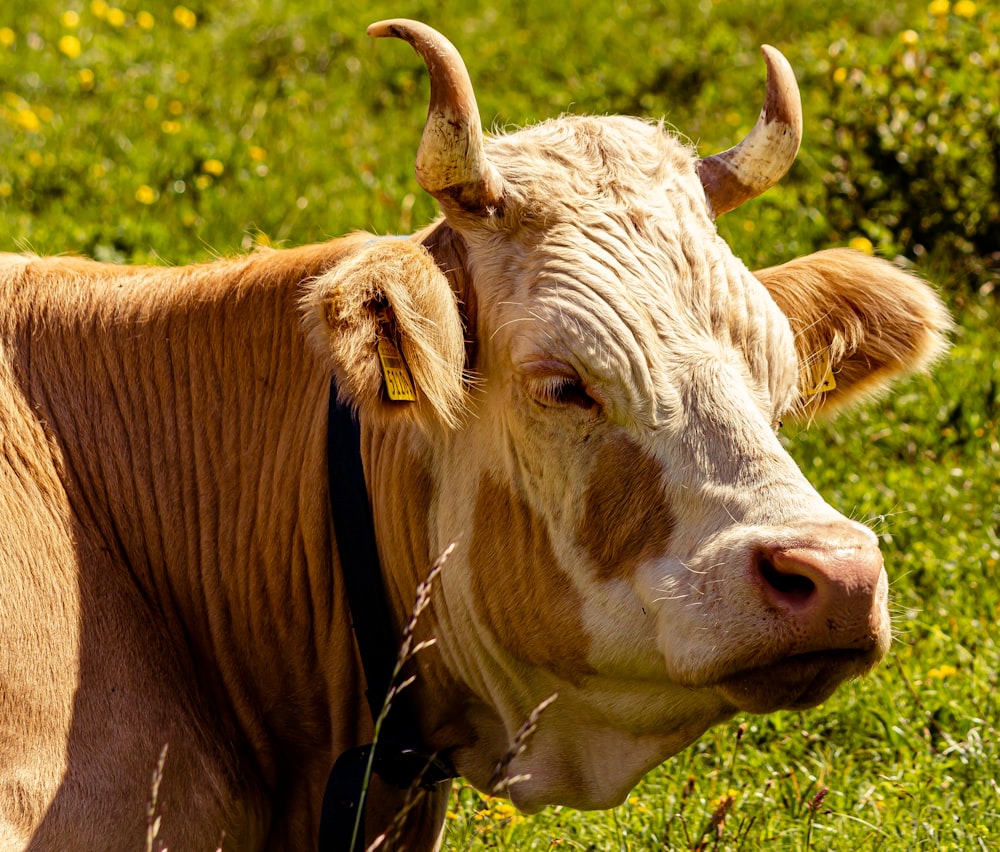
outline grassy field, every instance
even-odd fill
[[[5,0],[0,18],[0,251],[75,252],[112,260],[181,263],[269,244],[299,244],[361,228],[400,233],[427,222],[435,211],[411,174],[428,98],[423,67],[406,44],[368,41],[365,26],[385,16],[420,17],[449,35],[466,57],[486,124],[515,126],[565,112],[620,112],[665,117],[707,153],[729,146],[751,126],[759,110],[763,68],[756,46],[765,41],[781,47],[799,73],[806,111],[806,135],[801,158],[783,185],[721,220],[720,228],[750,266],[771,264],[834,243],[871,247],[871,231],[834,229],[823,208],[838,152],[834,89],[855,71],[837,64],[849,47],[853,62],[877,62],[891,47],[954,27],[989,28],[976,4],[889,0],[845,0],[831,5],[753,0],[645,2],[372,2],[362,11],[355,4],[268,0],[186,2]],[[808,713],[736,718],[648,776],[625,804],[610,812],[584,813],[554,808],[530,819],[460,786],[448,819],[447,849],[1000,850],[1000,724],[998,618],[1000,611],[1000,313],[988,274],[972,277],[967,258],[924,252],[919,269],[941,285],[957,319],[953,350],[932,376],[912,379],[887,400],[829,424],[785,431],[784,441],[829,502],[878,531],[891,577],[896,643],[881,669]],[[951,104],[969,100],[978,84],[959,76]]]

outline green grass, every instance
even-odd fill
[[[258,242],[299,244],[365,227],[380,232],[408,231],[431,219],[435,207],[416,185],[411,170],[426,108],[426,73],[407,45],[366,39],[366,24],[388,16],[420,17],[447,33],[466,55],[486,124],[518,125],[567,111],[663,115],[708,152],[729,146],[751,126],[759,108],[763,68],[756,46],[765,41],[782,47],[799,73],[806,109],[806,136],[800,160],[783,185],[720,221],[722,231],[751,266],[774,263],[830,243],[822,199],[836,135],[830,110],[835,44],[848,40],[855,55],[880,55],[905,29],[931,26],[923,0],[832,4],[679,0],[675,3],[578,3],[373,2],[362,12],[354,4],[259,0],[174,3],[7,0],[0,13],[0,249],[82,253],[112,260],[180,263],[243,250]],[[554,808],[528,819],[461,786],[453,796],[446,849],[705,849],[971,850],[1000,848],[998,641],[1000,534],[1000,308],[978,281],[952,275],[948,256],[936,256],[932,276],[945,287],[958,319],[953,350],[932,376],[910,380],[888,399],[830,424],[787,430],[783,440],[830,503],[877,529],[891,575],[896,640],[889,658],[870,678],[846,686],[821,707],[806,713],[737,718],[647,776],[624,805],[609,812],[583,813]]]

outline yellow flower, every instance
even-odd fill
[[[147,94],[144,99],[144,106],[149,112],[157,109],[159,105],[159,98],[153,94]]]
[[[30,166],[37,168],[43,164],[44,158],[40,151],[32,149],[25,154],[25,158]]]
[[[184,110],[183,104],[178,100],[174,99],[168,103],[167,108],[170,113],[175,116],[179,116],[183,114]]]
[[[841,66],[841,67],[836,68],[833,74],[833,81],[838,84],[842,83],[847,79],[848,73],[847,68]]]
[[[138,202],[145,205],[153,204],[156,200],[156,191],[148,185],[143,184],[136,189],[135,197]]]
[[[915,31],[911,29],[908,29],[899,34],[899,39],[901,43],[912,46],[918,43],[919,39],[919,34]]]
[[[970,18],[974,16],[976,12],[976,4],[970,0],[960,0],[955,5],[953,9],[954,15],[965,18]]]
[[[874,247],[871,241],[865,237],[861,236],[852,238],[849,242],[849,247],[857,251],[870,255],[874,255]]]
[[[74,29],[79,26],[80,21],[79,14],[74,10],[67,10],[61,14],[60,20],[63,26],[69,29]]]
[[[109,6],[105,0],[92,0],[90,7],[92,13],[98,18],[103,19],[107,14]]]
[[[109,7],[107,11],[107,16],[106,18],[109,24],[117,28],[119,28],[125,25],[127,18],[126,14],[122,9],[114,7]]]
[[[249,155],[251,160],[255,162],[260,162],[266,159],[267,153],[264,148],[257,146],[251,146],[249,149]]]
[[[943,679],[953,675],[957,674],[958,670],[953,666],[945,664],[939,667],[935,667],[928,671],[928,679]]]
[[[85,91],[89,91],[93,89],[95,80],[95,75],[92,69],[88,68],[82,68],[77,73],[77,77],[81,87]]]
[[[182,5],[177,5],[173,11],[173,17],[175,22],[182,27],[189,30],[194,28],[197,23],[197,15],[190,9]]]
[[[508,819],[517,815],[517,812],[514,806],[507,802],[500,802],[492,804],[492,818],[499,820]]]
[[[136,16],[136,23],[141,29],[149,31],[153,29],[155,25],[155,19],[153,15],[147,11],[139,11]]]
[[[30,132],[36,132],[40,127],[40,122],[38,116],[30,109],[21,109],[17,115],[17,123],[19,127]]]
[[[195,186],[200,190],[205,190],[211,185],[212,181],[211,175],[202,174],[195,177]]]
[[[161,128],[162,132],[169,135],[174,135],[180,132],[181,128],[181,124],[179,122],[171,120],[162,121]]]
[[[217,177],[223,174],[224,168],[224,164],[218,159],[211,158],[204,161],[202,165],[202,170],[206,173]]]
[[[0,46],[9,47],[13,45],[16,39],[16,34],[10,27],[4,27],[0,29]]]
[[[7,182],[0,182],[0,198],[7,198],[11,196],[13,192],[13,188],[11,184]]]
[[[80,41],[76,36],[70,35],[63,35],[58,41],[57,45],[60,52],[72,59],[78,58],[82,50]]]
[[[931,16],[940,17],[946,16],[950,8],[950,4],[949,0],[932,0],[928,7],[928,12]]]

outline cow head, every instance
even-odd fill
[[[660,124],[624,117],[565,117],[484,141],[472,89],[459,55],[439,34],[416,22],[392,21],[369,30],[409,40],[431,69],[431,108],[416,164],[419,181],[441,204],[445,217],[412,241],[376,240],[315,284],[309,297],[312,330],[332,360],[343,393],[357,403],[368,426],[368,465],[383,556],[391,573],[404,563],[416,571],[453,539],[460,541],[436,592],[432,627],[448,682],[446,706],[424,722],[432,745],[452,746],[457,769],[483,789],[491,789],[498,764],[520,778],[509,793],[524,810],[555,802],[593,808],[619,802],[641,774],[738,710],[760,712],[816,705],[846,679],[868,671],[888,648],[887,580],[874,534],[828,506],[802,475],[775,435],[782,418],[844,405],[937,356],[950,320],[929,287],[882,261],[841,249],[751,274],[717,234],[713,218],[772,185],[790,165],[798,147],[801,123],[795,79],[780,53],[768,49],[768,98],[755,131],[733,150],[703,161]],[[386,400],[374,346],[379,334],[393,336],[413,371],[416,402]],[[530,711],[557,692],[523,751],[507,767],[502,758]]]

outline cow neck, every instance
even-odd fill
[[[361,455],[359,423],[350,408],[338,400],[336,384],[331,381],[327,441],[330,502],[342,576],[366,684],[366,697],[374,724],[383,710],[392,684],[398,650],[383,581]],[[457,775],[449,763],[425,747],[405,690],[395,693],[382,721],[376,742],[351,748],[338,757],[329,778],[322,808],[319,849],[323,852],[356,852],[365,848],[363,829],[352,848],[351,839],[359,808],[363,809],[365,777],[369,767],[389,784],[404,790],[420,787],[429,790]],[[365,826],[362,811],[360,826]]]

